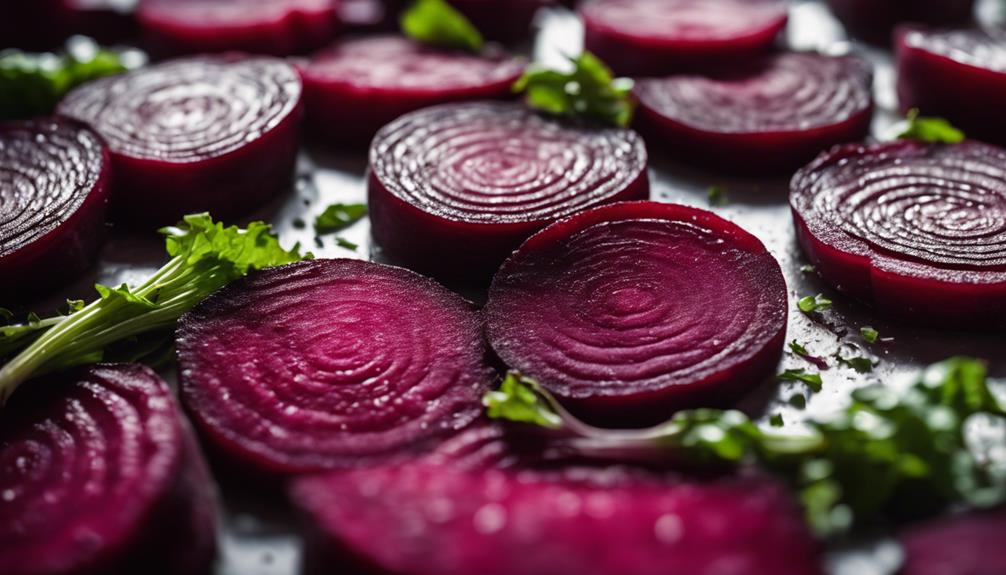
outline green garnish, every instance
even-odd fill
[[[784,420],[782,415],[777,413],[772,415],[769,420],[769,424],[773,427],[780,427],[784,426]]]
[[[879,332],[871,326],[865,326],[860,328],[860,334],[863,339],[867,342],[872,344],[879,340]]]
[[[789,343],[789,348],[791,352],[798,356],[803,357],[810,357],[810,354],[806,348],[795,340]]]
[[[808,314],[825,310],[832,306],[833,302],[822,294],[818,294],[814,296],[807,296],[798,300],[798,307],[800,311]]]
[[[499,419],[533,424],[550,428],[558,428],[562,426],[562,420],[555,411],[559,404],[552,405],[551,396],[544,391],[535,380],[524,377],[518,373],[511,371],[504,378],[499,389],[485,394],[482,401],[489,417]]]
[[[357,250],[359,246],[355,243],[348,240],[342,237],[337,237],[335,241],[336,241],[337,246],[353,251]]]
[[[815,392],[821,391],[823,384],[821,374],[809,372],[802,368],[797,369],[788,369],[776,376],[777,381],[790,382],[801,382],[805,383]]]
[[[920,117],[918,109],[913,108],[908,113],[905,121],[901,127],[897,139],[910,139],[930,143],[939,143],[954,144],[962,142],[966,137],[964,133],[952,125],[945,119],[933,117]]]
[[[728,202],[727,192],[726,187],[715,185],[708,188],[707,193],[707,199],[710,206],[725,206]]]
[[[406,36],[425,44],[447,48],[460,49],[475,53],[480,52],[484,44],[483,37],[467,18],[453,8],[444,0],[417,0],[401,15],[400,26]]]
[[[351,204],[337,203],[328,206],[323,213],[316,217],[314,224],[315,230],[317,234],[322,235],[335,232],[343,229],[362,219],[367,213],[367,207],[363,204]]]
[[[814,273],[817,271],[815,266],[807,264],[800,267],[800,271],[803,273]]]
[[[839,363],[849,367],[859,373],[868,373],[872,371],[876,364],[871,359],[864,357],[858,357],[845,358],[839,355],[835,357]]]

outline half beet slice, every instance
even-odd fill
[[[374,237],[388,256],[410,267],[438,275],[470,279],[486,279],[506,256],[529,236],[555,220],[586,208],[613,201],[648,197],[647,155],[642,139],[633,131],[563,123],[537,114],[520,104],[479,102],[431,107],[402,117],[379,131],[370,149],[369,202]]]
[[[908,528],[898,536],[906,557],[900,575],[993,575],[1006,572],[1006,555],[1003,551],[1002,536],[1006,529],[1006,511],[1000,509],[995,511],[970,513],[948,518],[942,518]]]
[[[787,320],[787,292],[780,266],[755,236],[709,212],[678,205],[649,202],[626,202],[589,210],[555,223],[528,240],[505,262],[493,280],[486,309],[488,338],[505,364],[537,380],[577,414],[600,425],[641,426],[666,421],[674,410],[688,405],[729,403],[771,375],[781,353]]]
[[[790,200],[800,246],[822,276],[840,290],[874,305],[881,313],[910,323],[971,329],[1001,329],[1006,323],[1006,150],[973,141],[950,145],[904,141],[870,146],[847,145],[831,150],[797,173],[792,182]]]
[[[110,163],[108,152],[96,133],[80,124],[66,120],[40,120],[0,125],[0,266],[0,277],[11,280],[0,282],[0,294],[11,298],[15,291],[23,295],[59,284],[91,266],[104,234],[105,215],[108,198]]]
[[[972,20],[975,0],[828,0],[828,4],[834,14],[843,24],[849,34],[877,44],[889,45],[892,32],[899,23],[918,23],[945,26],[968,23]]]
[[[750,173],[792,172],[835,144],[862,140],[868,134],[873,111],[872,70],[869,64],[853,56],[833,57],[809,53],[785,53],[759,59],[754,64],[701,76],[683,75],[639,81],[636,90],[641,108],[637,124],[650,143],[665,147],[674,154],[691,162],[722,169]]]
[[[266,474],[284,474],[342,468],[407,458],[425,450],[475,420],[482,411],[481,396],[493,382],[494,372],[487,366],[479,316],[471,304],[431,280],[402,269],[354,260],[315,260],[269,270],[234,283],[204,301],[181,320],[177,338],[183,400],[210,443],[239,464]]]
[[[140,226],[171,224],[187,213],[209,211],[220,219],[243,214],[287,188],[295,166],[301,115],[301,83],[295,69],[278,59],[229,56],[209,56],[174,61],[95,81],[73,90],[58,107],[57,113],[84,121],[102,135],[110,148],[114,175],[114,206],[122,223]]]
[[[138,365],[100,365],[37,383],[15,393],[0,423],[0,564],[7,575],[78,575],[102,573],[153,573],[167,575],[208,572],[215,550],[215,492],[189,426],[183,419],[168,385],[149,369]]]
[[[595,54],[619,74],[631,76],[660,76],[674,73],[706,71],[710,66],[734,65],[769,51],[788,20],[786,4],[778,0],[593,0],[584,3],[580,10],[585,26],[585,49]]]

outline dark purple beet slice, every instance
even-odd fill
[[[370,149],[369,204],[374,236],[387,255],[407,266],[438,275],[471,279],[488,277],[503,259],[526,238],[553,221],[586,208],[613,201],[648,197],[647,154],[642,140],[634,131],[567,124],[536,114],[520,104],[479,102],[431,107],[402,117],[379,131]]]
[[[168,386],[151,369],[136,365],[100,365],[28,386],[13,396],[0,423],[0,569],[6,575],[129,573],[174,574],[207,572],[215,552],[215,492],[189,426],[184,421]]]
[[[0,281],[0,294],[11,298],[15,291],[24,296],[40,288],[51,287],[90,267],[103,237],[109,184],[110,159],[105,146],[93,131],[73,121],[48,119],[0,125],[0,276],[12,281]]]
[[[1006,572],[1006,553],[1003,548],[1003,535],[1006,531],[1006,512],[999,510],[988,512],[974,512],[949,518],[943,518],[908,528],[898,537],[905,551],[905,561],[899,575],[1000,575]]]
[[[843,24],[849,34],[879,44],[888,45],[891,41],[891,33],[898,24],[911,22],[944,26],[967,23],[972,19],[975,0],[828,0],[828,4],[834,14]]]
[[[897,84],[899,100],[902,112],[917,107],[923,114],[944,117],[973,137],[1002,145],[1006,144],[1006,118],[1001,112],[1002,103],[1006,100],[1006,31],[995,32],[975,29],[932,31],[907,28],[899,31],[897,38]]]
[[[218,219],[245,213],[288,187],[296,161],[301,114],[301,83],[295,70],[283,61],[264,57],[208,56],[174,61],[91,82],[72,91],[57,108],[59,114],[87,122],[104,137],[110,148],[114,175],[114,206],[123,223],[142,226],[174,223],[184,214],[209,210]]]
[[[472,305],[433,281],[403,269],[355,260],[315,260],[265,271],[230,285],[204,301],[181,320],[177,338],[181,377],[181,396],[201,431],[214,446],[241,465],[268,474],[284,474],[350,467],[412,457],[472,422],[482,412],[481,397],[495,378],[487,363],[479,316]]]
[[[656,76],[689,71],[705,71],[711,66],[734,65],[770,50],[787,21],[787,9],[785,3],[778,0],[590,0],[579,8],[585,24],[585,48],[599,57],[618,74],[633,76]]]
[[[531,25],[538,10],[543,7],[555,4],[555,0],[448,0],[448,2],[469,19],[476,28],[488,39],[506,43],[513,43],[531,36],[532,29]]]
[[[598,424],[639,426],[665,421],[675,409],[702,403],[727,404],[771,375],[782,351],[787,319],[787,289],[779,266],[759,240],[734,224],[706,211],[678,205],[649,202],[625,202],[588,210],[554,224],[529,239],[505,262],[493,280],[486,309],[488,339],[505,364],[536,379],[574,412]]]
[[[819,573],[817,546],[784,488],[763,478],[729,479],[703,483],[632,472],[616,467],[605,469],[579,469],[553,474],[504,470],[467,471],[447,466],[415,464],[398,467],[380,467],[298,479],[291,490],[296,505],[303,511],[309,528],[306,571],[309,575],[350,571],[387,575],[654,575],[714,573],[721,575],[806,575]]]
[[[524,61],[499,52],[481,56],[429,48],[400,36],[390,35],[352,39],[341,42],[315,55],[301,70],[304,86],[304,97],[310,129],[324,136],[326,140],[367,145],[378,130],[403,114],[433,105],[468,100],[508,98],[512,96],[511,86],[520,76],[524,68]]]
[[[801,247],[822,276],[840,290],[876,306],[880,313],[911,323],[973,329],[1006,327],[1006,150],[971,141],[953,146],[902,141],[871,146],[848,145],[834,148],[797,173],[792,182],[790,201]]]
[[[83,34],[105,44],[120,42],[137,36],[137,28],[134,16],[134,3],[130,0],[61,0],[61,9],[55,17],[59,19],[66,35]]]
[[[859,58],[850,56],[834,57],[808,53],[783,53],[759,59],[752,65],[701,76],[684,75],[642,80],[635,89],[640,102],[639,128],[651,143],[662,145],[675,154],[694,163],[741,172],[792,172],[835,144],[861,140],[868,134],[873,111],[871,66]]]

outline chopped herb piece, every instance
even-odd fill
[[[773,414],[769,420],[770,425],[774,427],[782,427],[784,424],[783,416],[780,414]]]
[[[708,202],[710,206],[723,206],[727,204],[729,200],[727,196],[727,192],[726,187],[715,185],[708,188],[707,195]]]
[[[807,264],[801,266],[800,271],[805,274],[816,273],[816,267],[812,265]]]
[[[458,49],[476,53],[480,52],[484,44],[483,37],[467,18],[443,0],[417,0],[401,15],[400,24],[403,34],[421,43],[446,48]]]
[[[322,235],[335,232],[343,229],[362,219],[367,214],[367,207],[363,204],[351,204],[337,203],[328,206],[315,220],[314,226],[317,234]]]
[[[859,357],[845,358],[839,355],[840,356],[836,356],[837,361],[841,364],[849,367],[859,373],[868,373],[872,371],[876,364],[870,359],[865,357]]]
[[[903,124],[897,136],[898,139],[910,139],[924,142],[954,144],[962,142],[966,137],[964,133],[953,126],[945,119],[933,117],[920,117],[918,109],[913,108],[908,112],[906,120]]]
[[[550,428],[559,428],[562,424],[560,416],[554,412],[553,406],[541,400],[539,394],[540,388],[536,382],[517,373],[510,371],[502,382],[499,390],[488,392],[483,398],[483,403],[487,409],[488,417],[533,424]]]
[[[874,343],[878,340],[879,336],[879,332],[871,326],[865,326],[860,329],[860,333],[862,337],[866,342],[870,343]]]
[[[789,397],[788,402],[791,406],[799,409],[803,409],[806,407],[807,401],[806,397],[801,393],[797,393]]]
[[[822,294],[818,294],[814,296],[807,296],[799,300],[798,305],[799,310],[807,314],[817,312],[828,309],[832,306],[833,302]]]
[[[802,357],[808,357],[811,355],[804,346],[793,340],[789,345],[790,350],[796,355]]]
[[[346,249],[353,250],[353,251],[357,250],[359,246],[355,243],[348,240],[342,237],[337,237],[335,241],[338,246]]]
[[[817,392],[821,390],[823,385],[822,376],[818,373],[811,373],[802,368],[797,369],[788,369],[776,376],[777,381],[792,382],[802,382],[807,384],[813,391]]]
[[[558,115],[590,118],[622,127],[628,126],[631,121],[635,105],[631,92],[634,83],[628,78],[614,78],[610,69],[591,53],[586,52],[570,59],[573,69],[567,72],[532,66],[525,73],[513,86],[514,93],[525,93],[525,100],[531,108]]]
[[[298,217],[292,220],[292,226],[296,229],[300,230],[301,229],[305,229],[307,224],[303,219]]]

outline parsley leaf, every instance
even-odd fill
[[[483,403],[487,410],[489,417],[533,424],[550,428],[556,428],[562,425],[560,417],[544,399],[539,394],[540,388],[535,381],[524,377],[516,372],[511,371],[507,374],[498,390],[489,392],[483,397]]]
[[[788,369],[776,376],[777,381],[790,382],[804,382],[815,392],[821,391],[823,385],[822,376],[818,373],[811,373],[802,368],[797,369]]]
[[[808,314],[825,310],[829,308],[833,305],[833,302],[822,294],[818,294],[814,296],[807,296],[798,300],[798,307],[800,311]]]
[[[900,128],[897,138],[917,140],[922,142],[954,144],[962,142],[966,137],[964,133],[953,126],[945,119],[932,117],[920,117],[919,109],[913,108],[908,112],[906,120]]]
[[[460,49],[475,53],[480,52],[484,44],[483,37],[467,18],[453,8],[444,0],[417,0],[401,15],[400,26],[406,36],[425,44],[447,48]]]
[[[858,357],[845,358],[839,355],[835,357],[839,363],[849,367],[859,373],[868,373],[872,371],[876,364],[870,359],[866,357]]]
[[[865,326],[860,328],[860,334],[863,339],[867,342],[872,344],[878,341],[879,337],[879,332],[871,326]]]
[[[729,203],[729,199],[727,196],[727,192],[726,187],[715,185],[708,188],[707,193],[707,199],[710,206],[724,206]]]
[[[337,246],[353,251],[357,250],[359,246],[355,243],[348,240],[342,237],[337,237],[335,241],[336,241]]]
[[[367,213],[367,207],[363,204],[351,204],[337,203],[328,206],[315,220],[314,225],[317,234],[322,235],[335,232],[343,229],[362,219]]]

